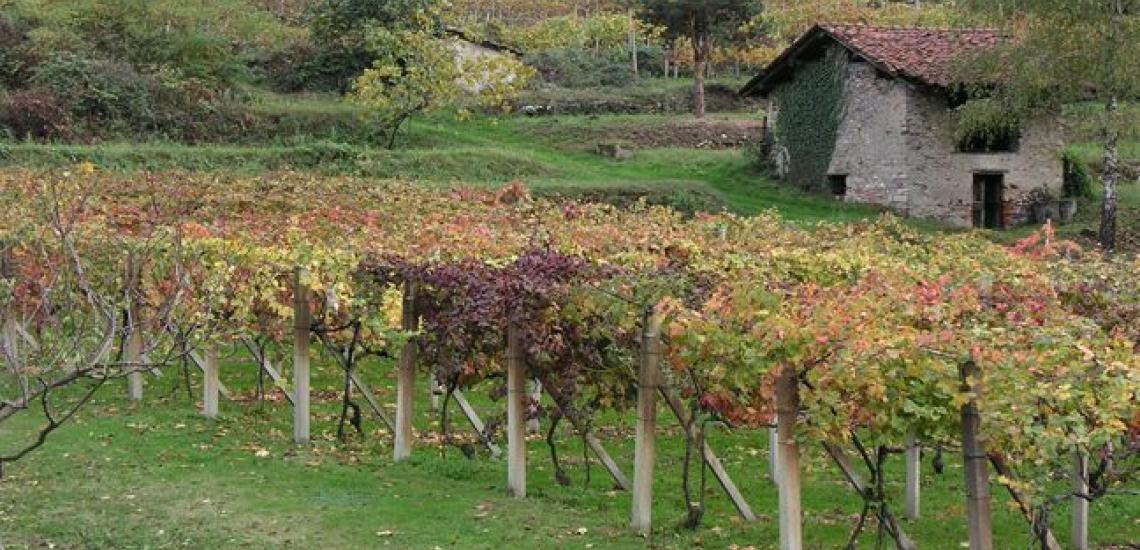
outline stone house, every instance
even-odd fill
[[[905,215],[940,220],[957,226],[1000,228],[1030,221],[1034,203],[1046,196],[1060,197],[1063,186],[1062,137],[1056,121],[1045,118],[1021,123],[1015,131],[982,141],[955,137],[954,108],[963,102],[962,89],[952,76],[956,60],[994,46],[1006,38],[996,30],[982,29],[885,28],[857,25],[820,24],[812,28],[740,91],[742,95],[768,98],[769,153],[777,172],[807,187],[828,190],[844,201],[885,205]]]

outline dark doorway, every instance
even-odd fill
[[[1003,198],[1004,178],[1002,174],[984,173],[978,173],[974,175],[973,186],[973,227],[993,229],[1001,229],[1004,225],[1004,211]]]
[[[836,198],[841,200],[844,199],[847,193],[847,175],[829,175],[828,177],[831,194]]]

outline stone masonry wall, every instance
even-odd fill
[[[998,173],[1004,175],[1004,221],[1007,226],[1025,222],[1029,216],[1028,197],[1035,188],[1046,188],[1055,196],[1060,196],[1063,184],[1062,164],[1059,155],[1062,145],[1059,129],[1047,120],[1040,120],[1024,126],[1019,149],[1014,152],[990,153],[958,153],[952,136],[952,119],[945,100],[937,95],[914,90],[909,95],[906,113],[907,157],[909,161],[909,182],[910,188],[908,211],[913,216],[942,220],[961,227],[971,227],[972,221],[974,173]]]
[[[852,62],[848,65],[845,87],[844,113],[837,133],[835,151],[828,169],[828,175],[847,175],[847,201],[886,205],[904,214],[908,213],[908,178],[907,137],[904,133],[909,92],[907,83],[888,77],[882,77],[870,63]]]

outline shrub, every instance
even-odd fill
[[[37,67],[31,81],[33,85],[52,91],[69,109],[74,116],[86,119],[97,119],[101,121],[153,121],[153,101],[160,85],[153,77],[141,75],[130,65],[115,61],[91,59],[67,53],[60,53]]]
[[[623,86],[632,82],[634,77],[628,61],[602,56],[596,57],[583,50],[566,48],[540,51],[527,56],[524,61],[535,69],[542,80],[568,88],[584,88],[600,86]]]
[[[0,125],[15,138],[31,138],[41,140],[61,139],[65,140],[73,137],[71,116],[67,108],[53,92],[44,88],[31,88],[12,92],[0,102]]]
[[[0,14],[0,85],[12,88],[22,87],[29,77],[29,72],[35,61],[28,48],[26,29],[20,22],[5,14]]]
[[[262,84],[277,92],[290,93],[305,91],[335,91],[336,86],[329,86],[317,75],[318,71],[313,71],[319,67],[315,64],[320,53],[316,46],[307,41],[292,41],[273,48],[259,51],[254,55],[251,63],[255,77]]]
[[[194,31],[184,31],[167,38],[160,49],[162,59],[169,65],[176,68],[183,78],[205,82],[215,89],[229,86],[246,73],[244,65],[233,53],[230,45],[224,38]]]
[[[1092,180],[1089,174],[1089,168],[1081,157],[1072,151],[1065,151],[1062,156],[1064,182],[1062,187],[1065,197],[1089,198],[1093,197]]]

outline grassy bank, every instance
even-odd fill
[[[314,444],[298,446],[291,443],[290,409],[286,402],[223,402],[220,420],[205,420],[196,413],[197,402],[175,387],[177,372],[150,381],[145,402],[132,405],[119,385],[105,389],[91,408],[53,437],[48,446],[10,469],[0,487],[0,541],[9,548],[299,547],[494,548],[527,546],[569,548],[727,548],[732,546],[777,547],[776,490],[767,477],[767,434],[762,431],[712,429],[709,439],[760,519],[752,524],[740,520],[713,479],[704,494],[708,508],[704,526],[694,532],[678,526],[686,513],[680,479],[685,449],[676,422],[662,414],[654,514],[656,530],[648,542],[628,530],[629,494],[615,489],[602,467],[584,464],[578,436],[559,430],[560,455],[574,484],[565,488],[555,483],[545,441],[533,438],[528,445],[528,499],[520,501],[505,495],[505,463],[482,453],[471,461],[453,446],[442,452],[437,444],[438,416],[427,412],[426,390],[417,406],[420,439],[414,459],[402,464],[391,463],[390,435],[379,421],[366,419],[367,436],[342,445],[334,441],[338,381],[334,365],[320,361],[315,371]],[[861,503],[819,451],[806,450],[804,490],[806,548],[840,548],[857,518]],[[903,524],[923,548],[955,548],[966,539],[962,468],[951,451],[945,475],[936,475],[923,464],[923,519]],[[1100,544],[1136,542],[1140,513],[1135,499],[1109,498],[1092,506],[1093,541]],[[632,458],[633,416],[606,414],[595,424],[607,448],[628,475]],[[995,539],[1003,549],[1029,545],[1028,529],[995,486]],[[371,363],[361,371],[384,403],[394,403],[390,363]],[[233,359],[223,367],[224,384],[249,394],[256,373],[251,365]],[[484,419],[502,416],[502,405],[475,391],[468,394]],[[32,426],[25,421],[2,425],[0,441],[9,442],[29,437]],[[894,458],[887,487],[896,503],[902,492],[901,461]],[[1057,509],[1059,539],[1067,540],[1065,506]],[[453,431],[468,438],[470,430],[461,417],[453,420]],[[860,541],[860,548],[874,548],[875,526]],[[201,390],[195,377],[194,397]]]
[[[87,159],[103,169],[126,171],[195,170],[255,175],[278,170],[295,170],[383,179],[395,178],[416,180],[435,185],[499,185],[518,180],[540,193],[578,196],[651,194],[655,200],[680,206],[723,207],[746,214],[775,208],[790,219],[807,222],[856,220],[876,215],[881,209],[841,204],[825,197],[802,194],[771,181],[755,171],[750,155],[743,149],[658,148],[636,150],[631,160],[613,160],[595,154],[595,139],[607,141],[624,136],[655,140],[655,135],[668,134],[672,125],[692,122],[691,116],[679,115],[610,115],[598,117],[477,118],[463,123],[447,115],[413,121],[394,151],[368,144],[319,141],[296,145],[267,143],[254,145],[212,144],[199,146],[171,143],[107,143],[84,145],[49,145],[21,142],[0,143],[0,167],[23,168],[65,167]],[[715,116],[710,124],[730,124],[750,120],[746,114]],[[319,104],[306,104],[308,109],[320,109]]]

